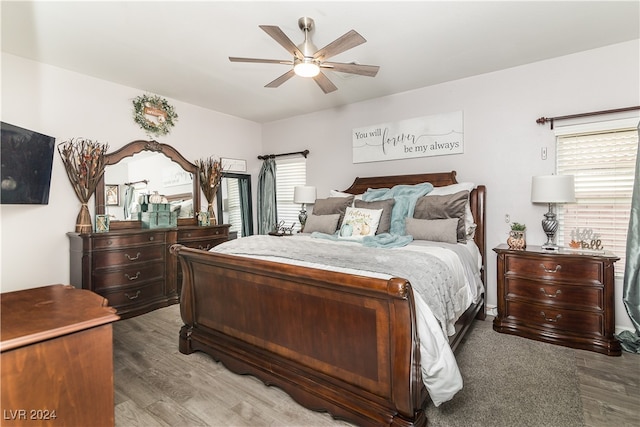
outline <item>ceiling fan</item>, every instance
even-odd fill
[[[314,20],[305,16],[298,20],[298,27],[303,31],[305,36],[304,40],[300,45],[296,46],[279,27],[266,25],[258,26],[283,47],[293,56],[293,60],[279,60],[235,57],[229,57],[230,62],[270,63],[289,65],[293,66],[290,70],[266,85],[265,87],[274,88],[278,87],[295,75],[313,78],[326,95],[338,89],[321,70],[327,70],[373,77],[377,74],[380,66],[365,65],[350,63],[328,62],[327,59],[366,42],[364,38],[353,29],[321,49],[318,50],[311,40],[310,34],[314,27]]]

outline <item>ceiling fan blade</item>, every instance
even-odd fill
[[[231,57],[228,58],[232,62],[237,62],[260,63],[271,63],[280,64],[293,65],[293,61],[287,60],[260,59],[256,58]]]
[[[278,87],[291,78],[295,75],[294,71],[291,69],[282,75],[266,85],[264,86],[267,87],[272,88],[276,88]]]
[[[263,30],[290,53],[298,58],[302,59],[304,56],[300,50],[280,28],[276,26],[260,25],[259,27]]]
[[[314,59],[322,61],[366,42],[366,39],[354,30],[351,30],[319,50],[314,55]]]
[[[352,74],[362,75],[364,76],[375,77],[380,67],[371,65],[352,64],[346,63],[324,62],[319,66],[328,70]]]
[[[319,74],[314,77],[313,76],[314,81],[318,84],[325,94],[335,91],[337,88],[328,78],[324,73],[320,72]]]

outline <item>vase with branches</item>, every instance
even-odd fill
[[[199,170],[200,185],[208,204],[207,209],[209,216],[210,224],[215,225],[216,223],[216,218],[213,206],[213,202],[222,178],[223,169],[221,160],[213,157],[209,157],[204,159],[198,159],[195,163]]]
[[[105,161],[105,154],[109,145],[82,138],[73,138],[58,145],[58,150],[61,156],[67,175],[76,194],[81,203],[81,209],[77,217],[75,231],[79,233],[90,233],[92,230],[92,222],[87,203],[95,191],[97,185],[104,173]]]

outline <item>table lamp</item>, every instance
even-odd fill
[[[302,205],[298,218],[303,230],[307,219],[307,215],[305,207],[305,204],[311,204],[315,202],[316,198],[316,187],[312,186],[294,186],[294,202]]]
[[[547,237],[547,242],[541,246],[543,250],[547,250],[554,251],[560,249],[554,242],[555,234],[558,228],[558,222],[556,219],[556,215],[553,211],[553,204],[575,202],[575,188],[573,175],[547,175],[532,177],[531,192],[531,203],[547,203],[549,211],[544,216],[546,217],[542,221],[542,227]]]

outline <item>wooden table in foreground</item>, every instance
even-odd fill
[[[106,299],[92,292],[65,285],[53,285],[0,294],[1,407],[1,426],[114,426],[114,399],[113,376],[112,323],[119,318],[113,309],[106,305]]]

